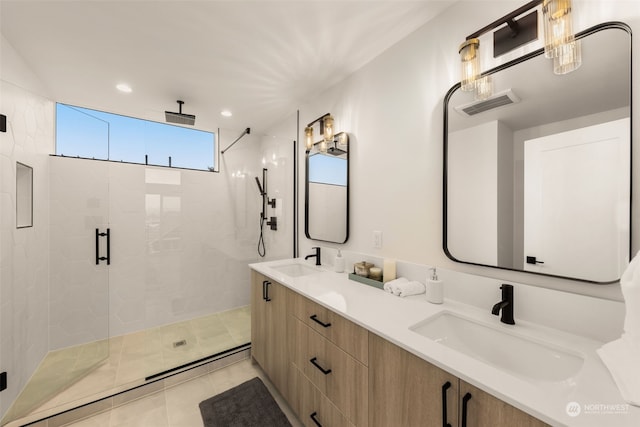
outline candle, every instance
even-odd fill
[[[396,279],[396,261],[391,259],[385,259],[383,265],[383,282],[388,282],[392,280]]]
[[[375,280],[380,281],[382,277],[382,269],[378,267],[371,267],[369,271],[369,278]]]

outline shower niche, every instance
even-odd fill
[[[25,164],[16,161],[16,228],[25,228],[33,226],[33,168]]]

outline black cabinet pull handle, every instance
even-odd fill
[[[325,328],[330,327],[331,325],[331,323],[324,323],[320,320],[318,319],[316,314],[315,314],[311,316],[310,315],[310,319],[319,324]]]
[[[269,285],[271,285],[271,283],[270,281],[266,281],[265,292],[265,301],[267,302],[271,301],[271,298],[269,296]]]
[[[471,393],[466,393],[463,398],[462,405],[462,414],[461,427],[467,427],[468,404],[468,402],[472,397]]]
[[[106,261],[108,266],[110,264],[110,230],[111,229],[107,228],[106,232],[100,232],[97,227],[95,230],[95,255],[96,265],[99,265],[100,261]],[[106,252],[106,257],[101,257],[99,253],[99,241],[100,237],[104,237],[107,236],[106,248],[107,254]]]
[[[451,382],[448,381],[442,385],[442,423],[443,427],[451,427],[451,424],[448,423],[447,410],[447,391],[451,386]]]
[[[318,421],[316,417],[317,417],[317,412],[313,412],[310,416],[311,420],[317,425],[315,426],[321,427],[323,427],[322,426],[319,421]]]
[[[265,279],[262,283],[262,296],[263,300],[266,300],[266,285],[267,281]]]
[[[325,375],[327,375],[333,371],[330,369],[326,370],[317,363],[317,358],[315,357],[311,359],[310,358],[310,362],[317,368]]]

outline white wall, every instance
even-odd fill
[[[5,413],[48,350],[48,271],[49,267],[48,244],[49,240],[48,171],[48,154],[53,150],[53,103],[41,95],[42,88],[12,47],[1,37],[0,48],[2,55],[0,78],[0,113],[7,115],[7,133],[0,133],[0,372],[8,371],[8,389],[0,393],[0,418]],[[33,166],[33,227],[16,229],[16,161]]]
[[[450,133],[448,140],[449,158],[448,173],[450,189],[448,196],[448,225],[447,246],[452,256],[461,261],[472,261],[495,266],[498,262],[498,138],[498,121],[493,121],[484,124]],[[469,191],[452,191],[455,189],[465,189]]]
[[[442,118],[443,98],[448,89],[459,80],[459,58],[456,50],[466,36],[520,6],[521,1],[465,1],[457,3],[435,19],[392,47],[348,78],[300,108],[300,123],[306,123],[327,112],[335,116],[335,130],[349,132],[351,140],[351,206],[350,239],[343,247],[348,250],[433,265],[459,271],[612,299],[621,299],[619,287],[591,285],[573,281],[455,263],[447,258],[442,249]],[[627,22],[637,34],[640,29],[640,8],[636,1],[574,1],[574,9],[577,14],[575,28],[581,30],[605,21],[618,20]],[[383,248],[375,249],[372,244],[372,230],[381,230],[383,234]],[[300,255],[306,255],[315,242],[302,238]],[[634,71],[640,69],[639,53],[633,52]],[[640,85],[634,85],[634,100],[640,96]],[[640,216],[634,217],[634,231],[640,226]],[[635,167],[635,182],[640,178],[640,168]],[[634,123],[634,139],[638,137],[638,124]],[[635,188],[634,200],[639,200],[639,189]],[[300,182],[304,182],[304,170],[299,173]],[[496,64],[486,64],[485,68],[491,68]]]
[[[294,216],[293,195],[294,189],[293,179],[294,143],[297,139],[297,113],[286,118],[260,137],[261,157],[261,167],[250,177],[251,183],[250,196],[262,203],[253,176],[257,176],[262,179],[262,167],[267,168],[267,189],[269,200],[276,198],[276,209],[267,206],[267,217],[276,216],[278,223],[278,230],[271,230],[265,223],[263,232],[266,249],[266,254],[264,258],[256,257],[256,261],[263,261],[293,257]],[[261,208],[249,213],[252,226],[259,227],[259,212]],[[303,191],[301,190],[300,203],[303,210],[304,206]],[[300,222],[300,234],[304,236],[304,224]],[[298,150],[303,150],[302,146],[298,145]],[[304,187],[304,180],[299,184]]]

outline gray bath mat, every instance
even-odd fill
[[[205,427],[248,427],[252,426],[261,427],[291,427],[290,423],[261,380],[256,377],[229,390],[203,401],[199,405]]]

